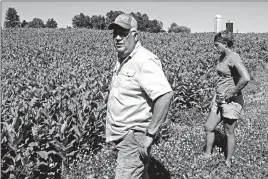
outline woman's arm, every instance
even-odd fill
[[[240,78],[238,82],[235,87],[230,93],[226,94],[226,98],[225,96],[226,101],[227,101],[238,92],[242,90],[248,83],[250,80],[250,76],[246,68],[243,64],[244,63],[239,62],[234,65],[234,66],[239,74],[240,76]]]
[[[233,91],[233,94],[235,94],[239,91],[240,91],[247,85],[250,80],[250,76],[247,70],[243,64],[244,63],[239,62],[234,65],[234,66],[237,70],[241,78],[240,78]]]
[[[215,92],[213,96],[212,101],[210,103],[210,110],[215,102],[216,103],[217,92]]]

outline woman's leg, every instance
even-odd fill
[[[229,167],[231,164],[231,159],[234,153],[235,149],[236,139],[234,130],[237,124],[237,119],[232,119],[224,118],[224,122],[225,130],[227,137],[227,152],[226,163]]]
[[[220,113],[217,113],[213,111],[211,111],[208,117],[207,121],[205,125],[206,137],[206,149],[205,154],[211,154],[212,149],[215,137],[215,133],[214,131],[216,127],[220,122],[221,121],[221,117]]]

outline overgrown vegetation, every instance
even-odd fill
[[[117,58],[112,43],[111,34],[107,31],[99,31],[83,29],[7,29],[2,31],[2,72],[1,131],[1,174],[3,178],[68,178],[110,178],[114,177],[115,151],[104,143],[104,133],[106,110],[106,99],[111,76],[111,70]],[[149,171],[152,178],[231,178],[267,178],[268,149],[265,144],[268,140],[266,119],[267,113],[267,62],[268,38],[267,34],[235,34],[237,41],[235,50],[240,54],[251,74],[253,80],[246,90],[246,100],[245,117],[250,120],[250,126],[240,125],[237,130],[238,138],[238,148],[236,152],[235,166],[231,169],[226,169],[223,164],[222,150],[224,146],[223,130],[218,129],[218,142],[214,150],[218,155],[210,161],[197,161],[197,156],[202,152],[204,135],[203,126],[208,110],[208,105],[216,82],[216,73],[214,69],[218,55],[214,51],[212,42],[214,33],[188,34],[159,34],[141,33],[141,40],[143,45],[155,53],[161,59],[165,73],[175,92],[175,96],[169,113],[167,122],[163,127],[156,144],[153,148],[153,156]]]

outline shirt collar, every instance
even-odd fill
[[[140,41],[138,41],[133,51],[130,53],[129,58],[132,58],[136,53],[141,45]]]
[[[141,45],[140,41],[138,41],[135,46],[135,47],[131,53],[123,60],[121,64],[125,63],[127,61],[133,57],[137,52],[139,48]]]

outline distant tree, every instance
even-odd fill
[[[52,18],[50,19],[48,19],[45,25],[45,27],[50,28],[57,28],[57,24],[58,25],[56,21]]]
[[[177,24],[173,22],[170,27],[169,29],[168,27],[168,33],[172,32],[173,29],[179,26]]]
[[[92,21],[91,23],[91,18],[89,16],[85,16],[82,23],[83,25],[83,27],[87,28],[91,28],[89,29],[93,28]]]
[[[99,16],[95,15],[94,14],[91,18],[91,22],[93,27],[93,29],[97,29],[104,30],[106,27],[105,17],[100,15]]]
[[[132,15],[136,20],[138,24],[138,30],[141,31],[147,31],[149,30],[151,26],[148,15],[146,14],[142,14],[139,12],[135,13],[131,12],[130,15]]]
[[[171,26],[168,30],[169,33],[173,32],[174,33],[191,33],[191,29],[185,26],[179,26],[175,23],[173,22],[171,25]]]
[[[120,15],[120,14],[124,14],[124,12],[120,11],[112,11],[112,10],[106,13],[106,19],[107,25],[115,21],[116,17]]]
[[[23,20],[21,24],[22,29],[23,28],[28,27],[28,22],[24,20]]]
[[[157,21],[155,18],[155,20],[149,21],[149,28],[147,28],[147,31],[153,33],[157,33],[161,32],[161,31],[163,27],[163,23],[161,21]]]
[[[31,22],[28,23],[30,24],[28,24],[30,28],[44,28],[45,26],[45,25],[42,19],[38,18],[34,18]]]
[[[179,32],[191,33],[191,29],[185,26],[179,26]]]
[[[155,19],[153,20],[149,20],[149,18],[147,14],[142,14],[139,12],[135,13],[131,12],[130,15],[132,15],[136,20],[138,24],[138,29],[139,31],[143,31],[147,32],[156,33],[160,32],[163,27],[163,23],[162,22]]]
[[[7,9],[4,23],[4,27],[7,28],[9,28],[20,27],[20,23],[21,24],[19,15],[18,15],[16,10],[13,8],[8,8],[8,11]]]
[[[73,19],[72,20],[72,24],[74,28],[92,28],[91,18],[88,16],[86,16],[82,13],[78,14],[80,15],[75,15]]]
[[[149,18],[147,14],[143,14],[142,16],[144,23],[144,24],[145,29],[143,30],[149,32],[151,28],[152,23],[150,19],[149,21]]]
[[[93,15],[92,17],[86,16],[82,13],[78,14],[80,15],[75,15],[72,20],[72,24],[74,28],[90,28],[102,30],[107,29],[108,25],[109,24],[115,21],[116,17],[120,15],[125,13],[121,11],[112,11],[112,10],[106,13],[106,17],[99,15]],[[163,24],[162,22],[155,19],[153,20],[149,20],[149,18],[147,14],[142,14],[139,12],[135,13],[131,12],[130,15],[132,15],[136,20],[138,24],[138,30],[140,31],[153,32],[151,33],[165,32],[163,29]]]
[[[72,20],[72,24],[74,28],[79,28],[83,27],[83,22],[85,15],[82,13],[78,14],[80,15],[75,15],[73,19]]]

